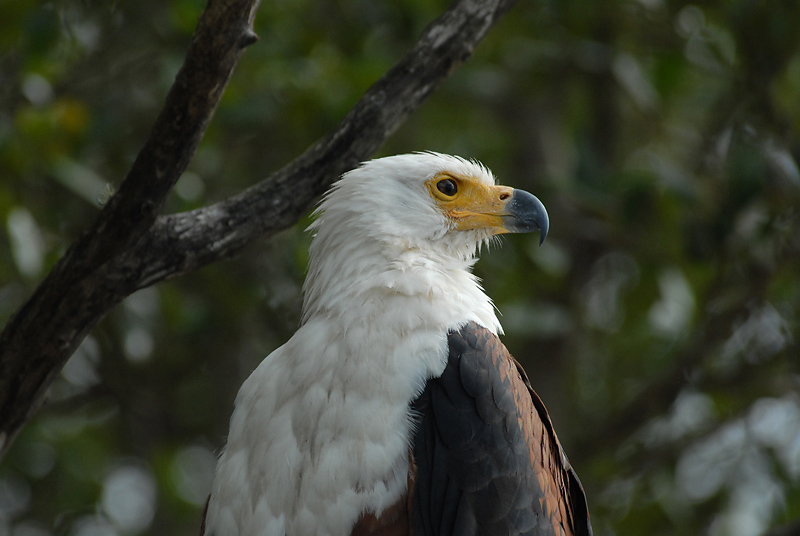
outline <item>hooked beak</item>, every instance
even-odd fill
[[[474,179],[460,177],[442,172],[427,182],[431,196],[442,211],[450,220],[457,230],[468,230],[487,229],[494,234],[509,233],[524,233],[540,230],[540,245],[544,242],[549,228],[549,221],[547,211],[539,199],[527,192],[506,186],[490,185]]]
[[[522,233],[531,232],[536,230],[540,230],[540,245],[543,243],[547,235],[549,227],[549,220],[547,212],[542,202],[535,196],[523,190],[514,189],[510,200],[505,206],[505,213],[502,215],[503,227],[507,232],[514,233]]]

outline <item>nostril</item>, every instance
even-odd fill
[[[510,196],[510,194],[506,193],[502,193],[500,196],[500,200],[504,201],[508,199]]]

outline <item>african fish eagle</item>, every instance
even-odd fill
[[[543,204],[531,193],[496,184],[491,171],[474,161],[428,152],[375,159],[344,175],[330,190],[315,213],[308,275],[305,282],[302,323],[295,335],[263,361],[243,384],[236,398],[227,444],[219,460],[201,532],[206,536],[405,535],[590,535],[591,531],[584,492],[560,445],[546,411],[523,370],[497,338],[502,330],[493,306],[471,270],[480,246],[499,233],[539,231],[543,242],[550,222]]]

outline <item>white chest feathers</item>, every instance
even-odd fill
[[[492,306],[470,274],[464,270],[465,281],[451,281],[458,289],[442,283],[421,293],[394,277],[392,287],[375,288],[363,295],[358,308],[332,310],[312,316],[287,343],[265,359],[242,386],[237,397],[227,446],[219,462],[206,519],[207,536],[346,535],[363,512],[377,513],[396,502],[406,490],[410,440],[413,425],[408,406],[423,389],[426,379],[440,375],[446,363],[446,331],[473,320],[494,330],[499,328]]]

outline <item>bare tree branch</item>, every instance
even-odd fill
[[[498,18],[512,6],[515,0],[496,0],[491,2],[459,1],[427,27],[415,46],[389,71],[367,91],[332,132],[287,166],[251,188],[222,202],[190,212],[162,217],[142,243],[130,251],[129,266],[143,268],[138,285],[144,287],[163,279],[175,276],[221,258],[232,256],[257,237],[269,236],[294,224],[339,175],[369,157],[455,68],[469,58],[475,47]]]
[[[244,47],[256,40],[251,25],[259,0],[220,0],[210,2],[200,18],[183,66],[179,72],[148,139],[121,185],[92,225],[71,247],[29,299],[6,326],[0,338],[0,455],[4,453],[18,431],[42,401],[46,390],[67,359],[98,320],[126,295],[119,285],[121,277],[110,269],[116,257],[137,241],[153,224],[167,195],[191,159]]]
[[[258,0],[211,0],[202,16],[183,66],[148,139],[118,191],[103,210],[94,224],[80,237],[0,334],[0,458],[4,455],[19,430],[41,404],[49,386],[71,354],[99,319],[133,291],[235,254],[259,237],[269,236],[294,224],[336,177],[370,156],[457,66],[464,62],[495,22],[516,0],[458,0],[426,29],[417,44],[364,95],[334,130],[289,165],[250,189],[219,203],[187,213],[157,217],[164,200],[192,157],[243,48],[257,40],[251,26]]]

